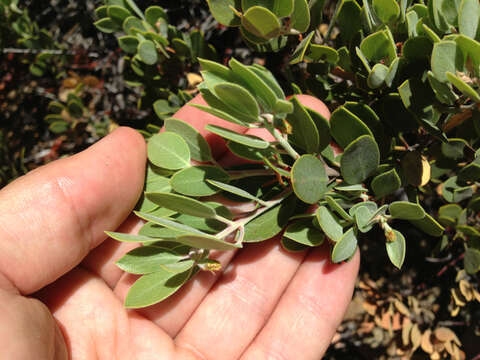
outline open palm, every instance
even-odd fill
[[[359,262],[358,253],[348,264],[334,265],[329,262],[329,249],[325,246],[304,253],[290,254],[281,249],[278,239],[250,245],[239,251],[214,254],[224,267],[222,274],[201,273],[176,294],[160,304],[136,311],[123,308],[123,300],[135,277],[124,273],[113,263],[133,246],[105,238],[104,229],[135,233],[141,224],[139,220],[129,215],[142,191],[146,157],[144,141],[139,134],[129,128],[120,128],[84,152],[67,159],[60,160],[32,172],[0,191],[0,359],[210,359],[319,359],[328,346],[350,300]],[[191,107],[183,107],[175,117],[188,121],[201,131],[206,123],[226,123]],[[230,154],[225,154],[225,147],[217,137],[207,137],[214,154],[223,164],[238,161]],[[305,104],[327,115],[323,103],[303,96]]]

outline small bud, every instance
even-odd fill
[[[385,236],[388,242],[394,242],[396,240],[396,236],[394,232],[391,228],[387,228],[389,229],[385,229]]]
[[[218,271],[222,269],[222,265],[218,262],[210,261],[209,262],[198,264],[199,267],[204,271],[209,271],[213,272]]]

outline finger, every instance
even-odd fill
[[[222,359],[237,359],[267,321],[283,292],[294,275],[303,258],[304,253],[291,254],[284,251],[278,243],[278,237],[259,244],[252,244],[239,253],[188,321],[185,326],[176,337],[176,344],[188,348],[206,358],[215,358],[218,354],[222,354]]]
[[[359,253],[357,252],[352,260],[345,264],[333,265],[329,259],[329,250],[326,245],[309,254],[285,292],[271,317],[265,326],[243,355],[241,359],[274,359],[278,358],[289,359],[298,358],[298,354],[302,354],[302,359],[319,359],[325,352],[350,302],[359,265]]]
[[[115,263],[118,260],[125,254],[131,250],[141,245],[139,243],[121,242],[109,238],[88,254],[81,264],[85,268],[103,279],[108,286],[112,289],[116,286],[118,282],[124,273]],[[137,234],[144,222],[136,216],[132,214],[127,219],[116,231],[123,233],[128,233]]]
[[[177,359],[181,360],[194,358],[189,352],[176,347],[171,338],[154,324],[144,318],[134,311],[127,311],[108,286],[100,279],[87,271],[80,268],[76,268],[52,284],[41,290],[37,295],[48,307],[61,327],[69,353],[71,359]]]
[[[58,278],[79,263],[89,252],[106,238],[103,231],[116,229],[133,209],[143,187],[145,167],[145,142],[137,132],[128,128],[120,128],[83,152],[67,159],[60,160],[38,169],[15,181],[0,192],[0,255],[0,272],[16,287],[23,293],[27,294],[35,291]]]

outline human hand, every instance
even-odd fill
[[[137,232],[141,221],[129,215],[142,191],[146,157],[144,140],[133,129],[121,128],[80,154],[53,163],[32,172],[0,190],[0,359],[7,359],[187,359],[318,359],[326,350],[350,300],[359,263],[358,253],[346,264],[334,265],[329,262],[329,247],[324,246],[302,253],[290,254],[281,249],[278,239],[248,245],[236,252],[214,253],[226,270],[221,274],[200,273],[177,293],[162,303],[140,310],[126,310],[121,303],[135,277],[124,273],[113,263],[135,245],[117,242],[106,238],[103,230]],[[219,122],[224,126],[234,127],[192,107],[184,107],[174,116],[189,122],[202,132],[206,123]],[[224,155],[225,147],[217,137],[207,136],[214,154],[224,162],[231,163],[237,161],[231,154]],[[308,97],[302,97],[300,101],[327,116],[323,103]]]

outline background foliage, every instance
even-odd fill
[[[2,186],[39,165],[84,149],[120,124],[136,127],[149,139],[164,123],[170,135],[151,137],[148,156],[154,165],[177,171],[184,165],[166,163],[156,155],[156,145],[169,141],[187,159],[211,161],[204,146],[196,154],[184,144],[190,130],[169,117],[196,93],[198,84],[204,96],[214,95],[207,110],[248,125],[249,120],[234,110],[237,105],[255,115],[270,113],[276,129],[287,136],[295,151],[303,155],[290,170],[293,160],[269,155],[266,145],[257,139],[236,137],[218,128],[209,129],[230,140],[232,150],[244,156],[267,160],[284,180],[291,176],[296,196],[307,204],[323,199],[317,225],[300,221],[288,227],[282,244],[289,250],[321,244],[326,233],[335,242],[333,260],[347,260],[357,244],[356,232],[362,252],[362,267],[354,300],[326,358],[477,358],[480,353],[478,346],[480,242],[477,187],[480,176],[478,158],[479,138],[480,6],[477,0],[421,1],[393,0],[291,1],[257,1],[199,1],[136,1],[95,1],[77,2],[62,0],[47,3],[0,0],[0,43],[2,50],[0,81],[0,178]],[[153,167],[147,179],[147,191],[154,192],[140,206],[144,218],[159,216],[158,204],[185,200],[164,190],[171,185],[177,193],[192,197],[222,190],[246,197],[241,180],[234,189],[226,187],[229,174],[207,165],[178,171],[166,185],[163,175],[172,176]],[[154,259],[168,265],[182,263],[174,270],[181,275],[195,263],[200,270],[213,270],[217,267],[204,256],[182,262],[189,249],[189,241],[203,241],[204,248],[230,246],[203,235],[199,238],[181,238],[186,247],[169,249],[158,256],[155,248],[145,246],[142,254],[134,253],[118,262],[125,270],[146,275],[143,281],[161,282],[166,275],[158,270],[150,275],[147,262],[144,268],[131,268],[138,257]],[[176,217],[177,221],[211,233],[224,232],[230,214],[216,204],[188,204],[189,213]],[[300,183],[306,169],[315,169],[314,153],[321,153],[325,162],[350,185],[327,193],[326,179],[322,192],[313,195],[309,184]],[[297,102],[284,103],[285,95],[310,93],[325,101],[333,113],[330,125]],[[262,78],[269,88],[280,86],[272,98],[262,85],[240,80],[252,71],[266,76],[259,64],[268,68],[276,80]],[[181,190],[186,180],[197,179],[200,170],[202,179],[195,195]],[[261,205],[275,208],[268,192],[248,194]],[[332,138],[347,152],[344,157],[335,156],[328,144]],[[365,199],[365,191],[378,205],[350,207],[357,199]],[[207,213],[220,218],[221,222],[193,221],[191,217]],[[252,93],[251,103],[235,104],[231,98],[247,98]],[[254,154],[242,152],[242,145],[259,149]],[[236,77],[210,60],[229,66]],[[152,236],[152,222],[141,235]],[[368,224],[374,212],[379,226]],[[221,107],[215,97],[230,106],[227,111]],[[321,165],[316,178],[326,178]],[[187,278],[177,277],[174,282],[180,286]],[[181,205],[168,215],[185,211]],[[140,303],[145,301],[145,294],[138,293]],[[269,188],[274,195],[283,189]],[[313,124],[313,131],[301,133]],[[354,186],[364,181],[366,188]],[[258,67],[243,68],[242,63]],[[306,136],[317,131],[317,137]]]

